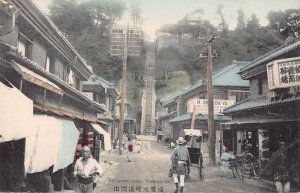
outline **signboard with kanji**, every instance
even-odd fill
[[[300,85],[300,57],[294,57],[296,58],[291,58],[278,60],[274,60],[273,62],[267,64],[268,84],[270,90],[272,90],[280,88],[286,88],[298,86]]]
[[[196,98],[189,100],[187,104],[187,111],[189,112],[193,112],[193,108],[195,104],[196,106],[196,113],[207,114],[208,114],[208,100],[206,99],[194,99]],[[223,113],[224,108],[227,107],[232,106],[235,102],[235,100],[230,100],[214,99],[214,114],[218,114]]]

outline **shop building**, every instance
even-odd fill
[[[168,114],[159,118],[163,122],[168,122],[171,129],[166,131],[166,128],[163,128],[162,131],[171,133],[173,139],[176,139],[180,136],[184,136],[184,129],[190,129],[191,127],[192,113],[195,107],[195,120],[194,129],[200,129],[204,139],[207,138],[208,119],[207,86],[206,81],[200,80],[195,85],[162,99],[160,104],[167,109]],[[215,73],[212,78],[214,102],[214,125],[217,131],[217,143],[220,139],[220,123],[230,121],[231,118],[223,115],[223,108],[227,107],[248,97],[249,95],[249,82],[241,79],[238,73],[241,68],[245,66],[248,62],[234,61],[232,64]],[[217,144],[217,150],[221,147]]]
[[[13,0],[9,1],[1,0],[0,5],[0,96],[0,172],[0,191],[32,191],[43,192],[64,190],[64,181],[71,176],[73,161],[79,157],[79,152],[83,145],[87,145],[92,148],[94,157],[99,160],[99,152],[100,142],[96,136],[102,132],[98,129],[109,124],[98,118],[108,112],[106,106],[85,96],[82,89],[82,81],[88,81],[92,74],[90,68],[69,42],[48,17],[42,14],[38,8],[31,1]]]
[[[90,99],[106,106],[107,110],[104,114],[97,114],[97,118],[102,121],[101,127],[102,127],[100,136],[101,140],[101,146],[103,150],[110,150],[111,148],[110,144],[113,139],[117,138],[119,125],[119,118],[116,113],[116,105],[117,99],[120,95],[116,88],[115,89],[115,84],[111,83],[96,75],[92,75],[87,81],[83,81],[82,89],[84,94],[90,98]]]
[[[233,120],[224,124],[226,132],[231,132],[233,137],[224,140],[232,141],[232,147],[234,154],[240,154],[243,150],[245,142],[252,144],[252,151],[253,155],[260,159],[263,167],[268,164],[271,154],[278,149],[278,142],[282,140],[289,144],[293,153],[295,159],[295,163],[293,175],[294,181],[299,184],[299,160],[300,114],[299,108],[300,106],[300,78],[300,41],[288,45],[284,45],[256,59],[241,69],[240,73],[242,80],[249,80],[250,84],[250,97],[247,99],[225,109],[224,114],[232,117]]]

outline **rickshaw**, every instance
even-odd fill
[[[197,140],[195,141],[198,145],[198,147],[193,147],[193,142],[191,146],[192,147],[187,147],[189,154],[191,163],[190,167],[194,167],[198,168],[198,172],[200,180],[203,181],[204,179],[204,175],[203,168],[204,170],[203,161],[203,156],[201,151],[201,147],[199,143],[203,142],[202,141],[202,138],[201,131],[197,129],[184,129],[185,134],[186,136],[190,136],[197,137],[197,139],[193,138],[190,140]]]
[[[160,131],[158,131],[157,138],[157,142],[162,142],[164,137],[164,134]]]

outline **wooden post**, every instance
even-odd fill
[[[192,117],[191,124],[191,128],[189,129],[194,129],[195,119],[196,107],[195,103],[193,107]]]
[[[127,41],[128,25],[125,31],[125,34],[123,58],[122,78],[121,91],[121,97],[120,112],[120,116],[119,131],[118,135],[119,141],[119,152],[120,156],[122,153],[123,131],[124,133],[124,121],[125,103],[126,83],[126,79],[127,63]]]
[[[216,166],[215,145],[216,138],[215,136],[216,134],[214,126],[214,107],[212,81],[212,58],[211,47],[211,43],[213,40],[213,38],[209,37],[209,30],[208,32],[208,40],[207,49],[208,55],[207,74],[207,87],[208,107],[208,128],[209,134],[208,138],[209,142],[209,165],[214,166]]]

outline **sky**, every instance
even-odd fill
[[[175,24],[185,16],[188,14],[200,9],[204,10],[201,18],[209,20],[212,24],[216,25],[221,22],[217,14],[218,5],[223,5],[223,11],[226,21],[229,25],[229,29],[234,29],[237,22],[237,10],[242,9],[245,14],[245,19],[250,18],[252,14],[256,14],[260,21],[260,25],[264,26],[268,24],[267,15],[269,11],[276,11],[294,8],[300,8],[300,0],[124,0],[129,8],[132,2],[136,2],[140,5],[141,11],[142,22],[140,26],[151,39],[154,37],[155,31],[165,24]],[[51,1],[52,0],[33,0],[41,10],[47,13],[47,8]],[[129,11],[124,14],[124,18],[120,21],[118,21],[118,24],[132,24]]]

